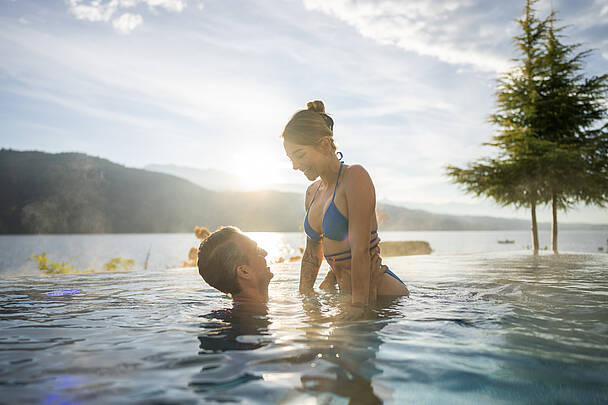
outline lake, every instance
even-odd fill
[[[196,241],[193,235],[81,235],[0,237],[0,303],[1,307],[0,368],[1,403],[174,403],[397,404],[408,403],[455,404],[482,403],[608,403],[608,254],[597,251],[606,245],[606,232],[561,232],[562,255],[543,252],[537,258],[524,248],[530,240],[528,232],[383,232],[383,240],[427,240],[435,251],[432,255],[386,258],[385,263],[407,283],[412,295],[379,303],[364,321],[344,322],[335,317],[344,309],[344,297],[332,291],[305,298],[297,293],[299,262],[271,264],[275,276],[270,285],[270,301],[266,307],[234,306],[229,298],[207,286],[194,268],[179,267]],[[77,269],[99,269],[112,257],[134,258],[136,265],[131,271],[83,274],[41,275],[27,256],[44,252],[54,261],[69,261]],[[249,233],[274,258],[298,255],[304,239],[301,234]],[[549,234],[541,234],[541,246],[549,245]],[[496,240],[513,239],[515,244],[499,245]]]
[[[135,259],[136,268],[143,268],[147,261],[146,269],[162,269],[180,267],[187,258],[189,249],[200,244],[191,232],[181,234],[131,234],[97,235],[93,234],[75,235],[0,235],[0,274],[9,275],[39,274],[33,263],[28,261],[30,255],[45,252],[51,261],[72,263],[77,269],[101,269],[110,258],[119,257]],[[430,243],[434,255],[484,253],[510,251],[514,252],[529,249],[531,244],[530,231],[430,231],[428,232],[380,232],[381,239],[385,241],[414,240],[422,240]],[[267,250],[269,262],[274,262],[281,257],[287,258],[300,255],[299,249],[305,247],[305,235],[300,232],[285,233],[267,232],[247,232],[247,234]],[[562,231],[559,236],[560,252],[575,252],[596,253],[600,247],[607,253],[608,231]],[[550,231],[539,232],[540,249],[551,249]],[[512,240],[514,244],[499,244],[498,240]]]

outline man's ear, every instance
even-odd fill
[[[241,278],[250,279],[251,277],[251,272],[248,266],[249,265],[244,264],[242,265],[240,265],[236,267],[237,278]]]

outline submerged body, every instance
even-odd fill
[[[300,292],[312,291],[324,254],[332,269],[320,288],[338,284],[342,291],[351,293],[352,307],[364,307],[375,300],[378,295],[404,295],[409,293],[402,282],[389,274],[382,274],[380,280],[375,279],[379,272],[371,272],[371,265],[379,256],[375,210],[376,203],[374,185],[367,171],[360,165],[347,166],[341,161],[342,155],[337,149],[333,139],[333,119],[325,113],[324,103],[318,100],[307,103],[307,110],[298,111],[289,121],[282,134],[285,151],[292,164],[294,170],[300,170],[313,184],[307,189],[305,205],[307,214],[304,226],[308,236],[306,249],[302,259],[300,283]]]
[[[304,228],[308,238],[307,242],[306,256],[319,256],[323,254],[331,269],[323,285],[325,287],[337,283],[341,291],[351,294],[353,281],[352,272],[352,262],[353,254],[349,234],[349,211],[346,188],[350,182],[351,167],[340,162],[336,184],[332,187],[320,179],[310,185],[306,194],[306,204],[307,212],[304,223]],[[370,289],[370,300],[374,300],[379,295],[407,295],[408,291],[405,285],[396,275],[386,268],[376,286]],[[376,255],[380,254],[378,246],[380,239],[377,232],[377,221],[374,209],[369,218],[370,231],[368,255]],[[365,171],[361,166],[355,166],[354,171]],[[367,191],[373,194],[373,187]]]

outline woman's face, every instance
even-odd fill
[[[285,139],[284,142],[284,146],[286,154],[292,163],[293,169],[302,171],[309,181],[315,180],[319,176],[318,169],[320,163],[323,158],[323,154],[318,149],[318,148],[312,145],[302,145],[296,144]]]

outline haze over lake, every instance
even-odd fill
[[[190,247],[197,247],[200,242],[191,234],[128,234],[94,235],[0,235],[0,274],[38,274],[33,263],[27,261],[30,255],[45,252],[51,261],[69,261],[78,269],[100,269],[104,263],[114,257],[133,258],[136,263],[136,268],[143,268],[146,256],[150,251],[148,269],[162,269],[180,267],[186,259]],[[526,231],[468,231],[464,232],[439,231],[435,232],[381,232],[381,239],[385,241],[414,240],[422,240],[430,243],[434,255],[442,255],[512,251],[524,251],[530,244],[530,233]],[[305,239],[304,233],[252,232],[245,232],[269,252],[269,261],[301,255],[299,249],[304,247]],[[565,252],[583,252],[596,253],[600,247],[607,251],[608,231],[561,231],[560,236],[560,251]],[[541,248],[550,247],[550,231],[541,231],[540,236]],[[503,240],[513,240],[514,244],[498,244]]]

